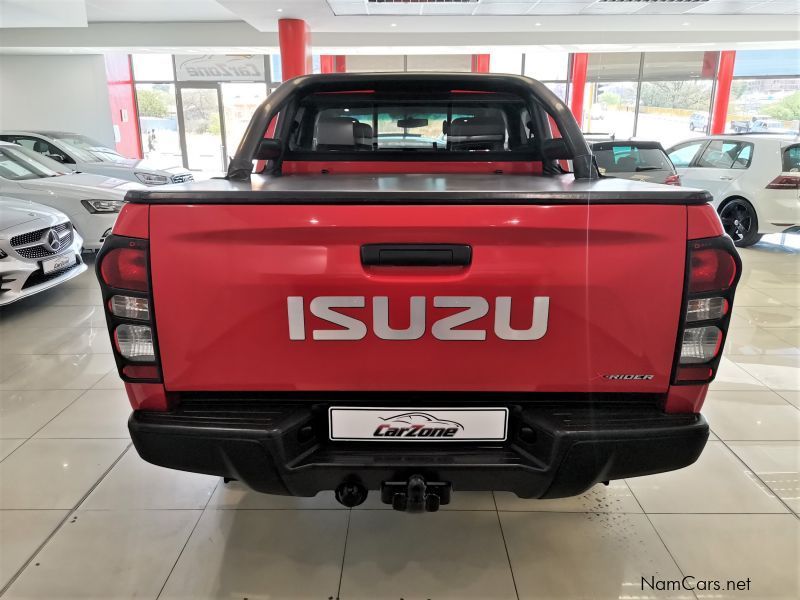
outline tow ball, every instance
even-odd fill
[[[446,482],[426,482],[421,475],[413,475],[406,481],[395,482],[391,481],[383,482],[381,488],[381,499],[383,503],[390,504],[396,510],[414,513],[438,511],[439,507],[450,503],[451,489],[451,484]]]

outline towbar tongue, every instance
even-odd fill
[[[386,481],[381,484],[381,499],[383,503],[390,504],[396,510],[414,513],[427,512],[437,512],[440,506],[449,504],[451,493],[451,484],[447,482],[426,482],[421,475],[413,475],[406,481]]]

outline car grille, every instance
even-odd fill
[[[195,180],[192,174],[184,174],[182,175],[178,175],[172,176],[172,182],[175,183],[182,183]]]
[[[51,227],[59,236],[61,244],[58,250],[54,251],[50,250],[44,243],[46,235],[51,228],[46,228],[22,234],[12,237],[10,241],[11,245],[18,254],[24,258],[31,259],[37,259],[55,255],[61,252],[72,244],[73,238],[73,230],[71,223],[67,222]]]
[[[82,264],[81,257],[76,256],[73,264],[59,270],[46,274],[45,275],[41,267],[36,271],[31,274],[25,282],[22,287],[23,290],[34,286],[42,284],[62,276],[68,272],[76,268]]]

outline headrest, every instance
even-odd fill
[[[352,118],[348,117],[329,117],[320,119],[317,126],[317,146],[355,146],[356,143],[355,128],[356,121]]]
[[[33,150],[38,153],[45,153],[49,151],[49,147],[47,143],[38,139],[34,144]]]
[[[354,135],[357,145],[367,145],[372,146],[373,138],[373,129],[370,125],[358,122],[354,122]]]
[[[500,116],[495,117],[477,116],[475,117],[465,117],[454,119],[451,121],[446,129],[449,141],[453,142],[480,141],[500,141],[504,140],[505,134],[505,125],[503,120]]]

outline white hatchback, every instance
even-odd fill
[[[725,230],[739,247],[749,246],[759,241],[762,235],[767,233],[798,232],[800,228],[800,138],[783,135],[757,134],[735,134],[711,136],[682,142],[668,149],[667,153],[675,166],[683,185],[704,189],[713,195],[713,203],[721,217]]]

